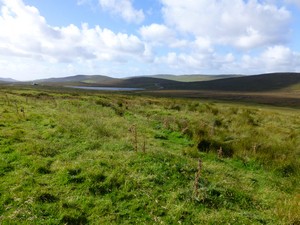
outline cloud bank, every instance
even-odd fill
[[[289,30],[288,25],[291,17],[290,13],[284,8],[278,8],[274,5],[262,4],[255,0],[251,0],[247,2],[240,0],[231,0],[233,1],[220,0],[182,1],[178,0],[162,0],[163,6],[163,14],[166,22],[180,32],[184,32],[189,33],[197,37],[208,38],[215,44],[224,45],[229,45],[237,48],[248,49],[265,46],[272,44],[286,43]]]
[[[300,54],[297,50],[293,50],[288,46],[290,37],[292,14],[287,8],[262,1],[252,0],[247,1],[239,0],[190,0],[185,2],[178,0],[160,0],[162,21],[142,24],[147,19],[143,9],[138,10],[133,7],[132,0],[97,0],[102,9],[118,16],[128,24],[133,23],[138,27],[135,32],[118,32],[106,27],[95,26],[91,27],[86,23],[79,25],[71,24],[67,26],[51,26],[36,7],[27,5],[21,0],[0,0],[1,5],[0,20],[0,76],[23,74],[21,79],[30,79],[36,76],[72,75],[78,73],[104,73],[108,75],[132,75],[158,73],[240,73],[249,74],[279,71],[300,71]],[[78,5],[86,4],[93,0],[79,0]]]

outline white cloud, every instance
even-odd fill
[[[194,40],[182,39],[178,38],[176,32],[170,28],[163,24],[158,24],[154,23],[148,26],[142,26],[139,30],[139,32],[142,38],[145,42],[148,47],[153,48],[157,48],[164,47],[175,48],[180,49],[184,51],[194,49],[192,50],[199,51],[211,51],[212,49],[211,43],[208,39],[199,37]]]
[[[169,43],[175,39],[175,34],[171,29],[164,25],[160,24],[155,24],[155,23],[148,26],[142,26],[140,29],[140,33],[143,39],[150,42],[157,43],[163,43],[161,44]]]
[[[250,74],[279,71],[300,71],[300,53],[283,45],[289,36],[291,12],[273,5],[277,0],[262,1],[254,0],[245,1],[241,0],[189,0],[185,2],[178,0],[161,0],[163,9],[164,22],[160,23],[149,19],[150,25],[143,24],[137,31],[137,35],[121,32],[114,32],[110,29],[97,26],[91,27],[87,24],[62,26],[54,27],[49,25],[37,8],[24,4],[22,0],[0,0],[0,76],[19,74],[25,74],[26,78],[14,77],[21,79],[31,79],[39,77],[60,76],[79,74],[133,75],[155,73],[241,73]],[[143,11],[134,9],[132,0],[77,0],[77,4],[94,4],[99,2],[103,8],[120,16],[128,22],[141,22],[145,19]]]
[[[188,71],[192,72],[199,73],[199,71],[216,71],[220,68],[225,64],[230,63],[235,59],[231,54],[225,55],[219,55],[212,51],[213,52],[191,52],[183,53],[171,52],[164,56],[155,58],[155,64],[164,64],[177,71],[183,73],[189,73]]]
[[[131,0],[99,0],[99,3],[102,8],[111,12],[116,15],[120,15],[125,21],[131,23],[135,23],[139,24],[139,23],[143,22],[143,21],[145,17],[143,10],[138,10],[133,7],[132,2]]]
[[[192,43],[192,48],[197,51],[204,52],[211,52],[213,51],[213,47],[211,41],[207,38],[197,37],[193,44]]]
[[[265,48],[262,52],[257,55],[253,55],[245,54],[238,58],[233,56],[232,54],[227,54],[227,56],[223,56],[226,62],[220,62],[219,66],[219,70],[225,73],[248,74],[255,74],[277,72],[299,72],[300,68],[300,53],[294,51],[287,47],[280,45],[277,45]]]
[[[246,74],[254,74],[270,72],[288,72],[286,71],[296,72],[300,70],[300,53],[293,51],[289,48],[281,45],[275,45],[267,48],[258,55],[254,56],[246,54],[243,55],[239,58],[235,57],[232,53],[220,54],[212,50],[210,52],[192,51],[184,53],[171,52],[164,56],[154,58],[157,65],[166,65],[178,73],[199,73],[200,70],[203,73],[213,73]]]
[[[163,7],[162,11],[166,22],[169,26],[173,26],[180,32],[195,35],[193,36],[209,39],[213,44],[230,45],[242,49],[246,49],[283,43],[287,40],[289,31],[288,25],[291,15],[285,8],[279,8],[273,5],[254,0],[245,1],[241,0],[234,0],[230,1],[226,0],[191,0],[187,1],[177,0],[161,0]]]
[[[275,46],[269,47],[263,51],[260,55],[254,56],[244,55],[240,63],[240,69],[243,71],[252,71],[253,73],[258,72],[272,72],[300,71],[300,53],[292,51],[290,48],[279,45]]]
[[[83,24],[81,28],[71,24],[65,27],[52,27],[47,24],[45,18],[40,15],[38,10],[34,7],[25,5],[21,0],[2,0],[3,4],[1,8],[0,21],[0,56],[18,56],[53,62],[71,62],[79,60],[88,60],[92,59],[99,60],[107,60],[126,61],[132,58],[142,58],[145,50],[143,42],[136,36],[123,33],[115,33],[108,29],[103,29],[98,26],[90,29],[87,24]]]
[[[26,80],[52,76],[63,76],[76,74],[80,73],[85,74],[102,74],[113,75],[113,72],[119,72],[121,68],[126,68],[126,65],[132,61],[142,62],[147,60],[150,61],[152,56],[146,46],[137,36],[124,33],[116,33],[108,29],[97,26],[90,28],[88,24],[84,24],[80,27],[72,24],[64,27],[53,27],[47,24],[46,19],[41,16],[37,8],[30,6],[24,4],[22,0],[1,0],[0,23],[0,76],[14,76],[15,79]],[[129,75],[130,70],[124,74]]]

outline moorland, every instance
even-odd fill
[[[91,81],[87,82],[77,81],[41,82],[37,85],[2,83],[0,92],[0,224],[213,224],[300,224],[300,196],[300,159],[299,75],[295,74],[274,74],[254,77],[238,77],[189,83],[156,78],[138,78],[122,81],[107,80],[106,86],[141,87],[142,80],[145,90],[132,92],[110,92],[67,89],[66,84],[94,86],[105,83]],[[228,84],[234,85],[229,89]]]

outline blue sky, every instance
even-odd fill
[[[0,77],[8,77],[20,80],[30,80],[42,78],[69,76],[79,74],[97,74],[121,77],[167,73],[168,74],[253,74],[284,71],[300,72],[300,0],[186,0],[68,0],[0,0]]]

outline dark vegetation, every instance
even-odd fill
[[[42,87],[11,87],[1,86],[0,96],[0,224],[7,224],[204,224],[299,224],[300,132],[299,109],[280,108],[232,103],[215,103],[198,99],[160,98],[127,94],[126,95],[98,92],[91,92]]]
[[[283,90],[300,84],[300,73],[273,73],[271,74],[266,74],[250,76],[236,76],[232,77],[228,75],[228,77],[224,76],[219,76],[217,79],[206,81],[183,82],[177,81],[173,77],[166,79],[171,76],[137,77],[122,79],[117,79],[104,76],[89,76],[79,75],[71,77],[59,78],[54,78],[37,81],[39,83],[45,84],[60,85],[71,84],[93,86],[100,86],[125,87],[142,88],[154,90],[160,89],[171,90],[188,90],[234,92],[266,92]],[[191,76],[178,76],[181,77],[186,77],[185,79],[189,80]],[[183,78],[178,80],[185,80]],[[164,78],[158,78],[160,77],[166,77]]]
[[[214,99],[239,102],[267,104],[277,106],[284,106],[296,108],[300,108],[300,73],[275,73],[271,74],[266,74],[251,76],[227,75],[222,75],[214,76],[208,81],[202,81],[209,79],[205,75],[184,75],[180,76],[168,75],[158,75],[151,77],[136,77],[124,79],[117,79],[98,75],[92,76],[80,75],[62,78],[52,78],[33,82],[41,88],[45,87],[59,90],[67,86],[87,86],[108,87],[131,88],[141,88],[146,90],[136,92],[140,94],[155,96],[172,97],[200,98],[205,99]],[[11,83],[12,86],[23,85],[27,83]],[[203,80],[200,82],[187,82],[192,80]]]
[[[230,78],[237,77],[241,77],[244,75],[199,75],[195,74],[191,75],[173,75],[163,74],[159,74],[157,75],[149,76],[151,77],[164,79],[177,81],[184,82],[189,82],[204,81],[208,81],[213,80]]]
[[[34,81],[37,83],[63,83],[72,82],[89,83],[94,83],[111,82],[119,80],[117,79],[106,76],[100,75],[77,75],[75,76],[66,77],[58,78],[53,78],[38,80]]]
[[[253,93],[253,92],[248,93],[236,92],[229,92],[207,91],[194,91],[172,90],[162,90],[158,91],[143,91],[143,94],[152,96],[175,97],[179,97],[192,98],[196,99],[199,98],[203,99],[220,100],[228,102],[236,102],[253,104],[265,104],[275,106],[280,106],[296,108],[300,109],[300,95],[298,90],[294,92],[288,91],[266,92],[267,93],[257,92]]]
[[[266,74],[250,76],[246,76],[229,78],[219,79],[207,81],[189,82],[182,82],[171,80],[155,78],[140,77],[123,80],[116,82],[116,86],[122,86],[143,87],[147,89],[151,88],[150,84],[154,85],[155,83],[156,87],[152,87],[152,89],[179,90],[189,90],[208,91],[231,92],[264,92],[277,91],[284,90],[300,83],[300,73],[275,73],[271,74]],[[113,85],[114,83],[109,84]]]
[[[271,74],[265,74],[252,76],[248,76],[233,78],[223,79],[211,81],[197,82],[190,83],[190,85],[186,88],[182,87],[177,89],[185,90],[183,89],[196,90],[215,90],[219,91],[242,92],[261,92],[276,91],[284,89],[296,84],[300,84],[300,73],[273,73]]]

